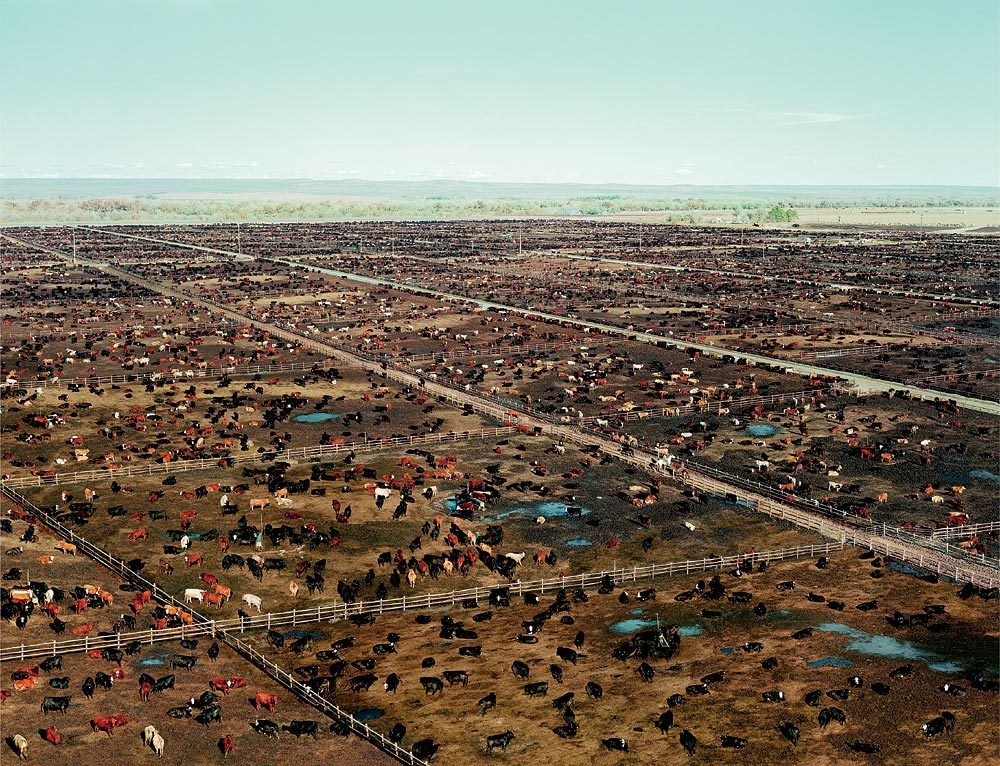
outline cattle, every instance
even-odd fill
[[[509,730],[499,734],[489,735],[486,741],[486,753],[492,753],[495,748],[499,748],[505,751],[510,743],[516,736]]]
[[[665,736],[673,725],[674,719],[672,710],[667,710],[660,714],[653,725],[662,732]]]
[[[62,738],[60,733],[54,725],[44,730],[43,735],[43,739],[53,745],[57,746],[61,744]]]
[[[846,715],[842,709],[834,707],[822,708],[818,716],[818,722],[821,730],[825,728],[831,721],[835,721],[843,725],[846,723]]]
[[[600,741],[606,750],[611,751],[629,752],[628,742],[624,739],[619,737],[614,738],[607,738]]]
[[[603,688],[597,683],[589,680],[585,686],[585,692],[587,696],[593,699],[599,700],[603,698]]]
[[[15,734],[12,738],[12,742],[15,750],[20,760],[27,760],[28,743],[26,738],[20,734]]]
[[[254,702],[254,706],[258,713],[259,713],[262,709],[272,713],[278,702],[277,696],[273,693],[259,692],[255,694]]]
[[[444,687],[444,683],[439,677],[420,677],[419,681],[426,695],[428,694],[433,695],[442,691]]]
[[[525,680],[530,676],[530,669],[528,665],[522,661],[516,659],[512,664],[511,669],[513,674],[518,678]]]
[[[780,724],[778,727],[779,732],[790,742],[795,746],[797,746],[800,736],[800,730],[792,723],[787,721]]]
[[[59,655],[55,655],[48,657],[38,664],[38,669],[47,674],[53,670],[62,668],[62,657]]]
[[[937,736],[946,731],[951,733],[954,729],[955,721],[955,715],[947,710],[940,715],[934,718],[922,725],[921,730],[925,738],[931,738]]]
[[[698,741],[696,737],[688,730],[684,729],[680,734],[679,739],[681,745],[687,752],[689,756],[694,757]]]
[[[170,662],[170,668],[182,668],[191,671],[194,667],[197,661],[197,657],[188,655],[172,655]]]
[[[404,724],[397,722],[390,730],[387,736],[390,741],[398,745],[404,739],[407,730]]]
[[[107,733],[110,738],[115,728],[123,727],[128,724],[129,720],[126,715],[117,715],[110,717],[96,717],[90,720],[91,729],[95,732],[102,731]]]
[[[57,712],[65,714],[69,707],[72,696],[64,696],[54,697],[48,696],[44,697],[41,703],[40,711],[44,714],[51,712]]]
[[[379,679],[372,673],[365,674],[353,677],[348,682],[352,692],[358,693],[362,691],[368,691],[373,684]]]
[[[168,689],[173,689],[175,685],[175,676],[171,673],[156,680],[153,685],[152,690],[155,693],[160,693]]]
[[[546,696],[549,688],[548,682],[544,681],[525,684],[523,688],[523,693],[529,697],[540,696]]]
[[[656,670],[646,662],[642,662],[637,668],[637,671],[643,681],[648,683],[652,681],[656,673]]]
[[[586,655],[580,653],[576,650],[570,647],[561,646],[556,648],[556,653],[559,658],[572,664],[575,665],[580,658],[586,657]]]
[[[228,734],[219,740],[218,745],[224,759],[234,751],[234,741],[231,735]]]
[[[113,677],[98,670],[94,677],[96,685],[106,690],[110,691],[113,685],[114,681]]]
[[[262,610],[262,601],[260,597],[256,595],[247,593],[242,596],[242,601],[250,607],[254,608],[259,612]]]
[[[198,723],[208,727],[212,721],[222,721],[222,708],[217,704],[213,704],[205,708],[194,718]]]
[[[873,744],[856,740],[848,745],[849,747],[856,752],[860,752],[866,754],[874,754],[879,752],[880,748]]]
[[[849,698],[850,694],[850,689],[835,689],[827,692],[827,695],[829,698],[841,701],[845,701]]]
[[[912,665],[907,664],[893,670],[889,674],[890,679],[896,680],[908,677],[912,674],[914,669]]]
[[[763,702],[785,702],[785,696],[783,692],[779,691],[768,691],[761,694]]]
[[[309,735],[318,740],[318,722],[314,720],[292,720],[289,724],[281,727],[283,730],[287,731],[294,736],[298,738],[304,735]]]
[[[431,761],[441,746],[429,738],[417,741],[413,744],[411,751],[414,756],[422,760]]]
[[[151,725],[147,725],[141,733],[141,738],[144,745],[149,746],[152,741],[154,736],[158,733],[156,728]]]
[[[269,738],[278,738],[278,733],[280,729],[278,724],[268,719],[259,718],[251,723],[251,727],[257,732]]]
[[[92,698],[96,685],[92,677],[87,677],[84,681],[82,685],[82,690],[84,694],[88,699]]]
[[[744,738],[727,735],[723,735],[721,738],[721,747],[726,748],[741,749],[747,746],[748,740]]]
[[[455,670],[453,671],[444,671],[443,675],[449,686],[452,686],[459,683],[464,687],[468,685],[469,677],[468,672],[464,670]]]

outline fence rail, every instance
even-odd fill
[[[508,436],[518,432],[518,426],[512,425],[441,434],[429,434],[347,442],[335,445],[325,445],[224,457],[175,461],[117,468],[95,469],[43,476],[13,474],[4,479],[4,484],[14,489],[41,486],[62,486],[123,477],[142,477],[221,468],[220,460],[227,461],[227,467],[245,465],[277,460],[292,460],[302,462],[319,462],[334,456],[352,452],[356,454],[365,454],[403,446],[440,444]]]
[[[151,589],[154,599],[173,605],[188,612],[195,622],[186,628],[192,636],[200,629],[202,634],[207,633],[217,637],[235,651],[261,669],[277,682],[309,704],[319,709],[329,716],[346,722],[354,732],[399,761],[412,766],[431,766],[425,761],[418,758],[410,751],[393,742],[361,721],[317,694],[241,640],[217,628],[216,624],[178,601],[151,582],[129,569],[122,562],[68,529],[22,496],[8,488],[0,486],[0,494],[28,510],[59,535],[75,543],[79,550],[134,584]]]
[[[753,553],[638,566],[528,581],[505,582],[450,591],[351,603],[335,602],[314,607],[240,618],[232,618],[173,628],[137,631],[106,636],[37,643],[0,649],[0,661],[20,660],[57,654],[108,648],[121,648],[134,640],[144,644],[175,640],[224,631],[245,631],[344,619],[361,614],[380,614],[453,606],[470,599],[479,601],[497,587],[508,587],[513,595],[550,592],[565,588],[597,588],[608,578],[617,585],[625,583],[736,567],[748,561],[769,563],[828,554],[842,550],[844,545],[840,541],[760,551]]]
[[[211,366],[204,368],[192,368],[164,370],[91,377],[57,377],[26,380],[17,380],[9,379],[0,384],[2,388],[23,388],[56,387],[79,385],[87,387],[117,384],[139,384],[163,380],[168,382],[192,379],[215,379],[225,377],[239,377],[299,371],[325,370],[326,360],[319,360],[312,362],[297,362],[268,365],[249,365]]]

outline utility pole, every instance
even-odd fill
[[[236,225],[237,229],[237,237],[238,253],[241,257],[242,254],[241,245],[241,225],[238,221]]]
[[[77,265],[77,249],[75,233],[75,226],[72,230],[72,242],[73,260],[73,264],[75,268]]]
[[[642,234],[641,221],[638,226],[638,248],[640,255],[642,250]]]
[[[519,226],[518,239],[518,252],[519,258],[522,254],[523,236],[523,228]]]

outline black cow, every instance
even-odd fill
[[[685,729],[680,734],[679,741],[683,748],[688,752],[689,756],[693,757],[698,743],[697,739],[689,730]]]
[[[418,741],[414,743],[411,749],[413,755],[422,760],[431,761],[441,746],[428,737]]]
[[[401,723],[395,723],[387,735],[390,741],[398,745],[404,738],[407,730],[405,725]]]
[[[645,683],[651,682],[656,673],[656,670],[646,662],[642,662],[637,668],[638,673]]]
[[[442,691],[444,687],[444,683],[439,677],[420,677],[420,683],[424,690],[425,694],[433,695]]]
[[[358,693],[363,690],[367,692],[370,688],[378,679],[376,675],[371,673],[364,674],[352,677],[348,682],[351,691]]]
[[[496,692],[492,692],[479,699],[478,703],[477,703],[481,711],[482,715],[485,715],[488,711],[496,708],[497,701]]]
[[[502,733],[488,736],[486,743],[486,753],[492,753],[494,749],[498,747],[503,750],[506,750],[511,741],[515,738],[514,733],[508,730]]]
[[[741,749],[747,746],[748,740],[744,738],[727,735],[723,735],[721,738],[721,747],[726,748]]]
[[[88,699],[92,698],[96,685],[92,677],[87,677],[84,681],[82,685],[82,690],[84,694]]]
[[[789,741],[796,747],[800,737],[800,731],[792,722],[784,722],[778,726],[779,732]]]
[[[614,751],[629,752],[628,742],[622,738],[618,737],[616,738],[608,738],[601,741],[603,746],[610,751]]]
[[[530,674],[530,669],[528,665],[522,661],[516,659],[512,664],[511,669],[513,674],[518,678],[523,680],[528,678]]]
[[[172,673],[156,680],[153,685],[152,690],[157,693],[165,691],[167,689],[173,689],[175,684],[175,677]]]
[[[556,698],[552,703],[553,707],[558,710],[562,710],[572,705],[575,696],[575,692],[568,692]]]
[[[297,738],[299,738],[304,735],[311,735],[314,739],[318,739],[318,722],[314,720],[293,720],[287,725],[283,725],[281,729],[287,731]]]
[[[38,664],[39,670],[48,673],[53,670],[62,668],[62,657],[59,655],[54,655],[49,657],[48,657]]]
[[[468,685],[469,676],[467,671],[463,670],[455,670],[453,671],[444,671],[443,675],[449,686],[452,686],[459,683],[464,687]]]
[[[540,681],[524,685],[523,692],[530,697],[539,696],[546,696],[548,691],[548,682],[544,681]]]
[[[660,730],[662,734],[666,735],[671,727],[673,726],[674,718],[672,709],[662,712],[654,724],[656,728]]]
[[[577,650],[570,647],[561,646],[556,649],[557,656],[561,659],[575,665],[580,658],[583,658],[587,655],[580,654]]]
[[[191,671],[194,667],[197,661],[197,657],[188,655],[175,655],[171,657],[170,664],[171,668],[182,668]]]
[[[384,684],[384,690],[390,693],[394,693],[401,683],[400,677],[395,673],[390,673],[386,678]]]
[[[603,691],[602,686],[592,681],[588,681],[585,687],[585,691],[588,697],[599,700],[603,698]]]
[[[68,696],[61,696],[55,697],[47,696],[43,698],[40,709],[43,714],[50,712],[58,712],[65,714],[69,708],[72,695]]]
[[[60,689],[68,689],[69,687],[70,681],[69,677],[59,677],[50,679],[48,683],[51,688]]]
[[[100,671],[95,674],[95,681],[96,685],[107,690],[111,690],[114,680],[111,676]]]
[[[762,698],[764,702],[783,702],[785,699],[785,695],[780,691],[775,690],[762,693]]]
[[[818,707],[820,703],[822,694],[822,690],[813,690],[804,695],[804,700],[805,704],[814,707]]]
[[[222,709],[220,705],[216,704],[212,704],[201,711],[195,718],[197,722],[207,727],[213,721],[217,721],[221,722],[222,718]]]

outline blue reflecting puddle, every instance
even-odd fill
[[[631,615],[639,615],[643,613],[645,611],[641,608],[636,609],[632,610],[628,613]]]
[[[734,647],[722,647],[720,651],[724,654],[732,654],[736,651]]]
[[[592,545],[591,541],[585,538],[573,538],[565,542],[565,545],[572,547],[587,547]]]
[[[341,413],[335,413],[315,412],[306,414],[299,415],[292,418],[292,422],[303,423],[319,423],[341,419]]]
[[[846,645],[846,650],[879,657],[894,659],[912,659],[925,661],[931,669],[949,672],[963,669],[959,663],[946,660],[933,652],[910,642],[897,639],[890,636],[869,634],[846,625],[831,622],[817,625],[817,630],[845,635],[851,639]]]
[[[353,715],[357,720],[365,722],[375,720],[383,716],[386,712],[382,709],[376,708],[365,708],[354,713]]]
[[[163,653],[158,655],[146,657],[136,660],[134,663],[136,667],[161,667],[166,665],[170,655],[169,653]]]
[[[306,638],[315,640],[321,638],[323,634],[319,631],[292,629],[282,633],[283,637],[287,639],[291,639]]]
[[[836,667],[838,668],[849,667],[854,664],[852,660],[844,658],[830,657],[825,657],[820,659],[808,662],[807,661],[807,666],[812,668],[823,667]]]
[[[635,617],[622,620],[611,625],[610,631],[619,634],[626,634],[633,633],[645,628],[656,627],[657,623],[656,619],[645,619]],[[682,636],[691,637],[701,635],[704,631],[703,626],[697,623],[692,623],[680,626],[677,630],[678,635]],[[629,614],[641,614],[643,610],[634,610]],[[661,620],[661,625],[665,624]]]
[[[772,436],[780,432],[782,428],[769,424],[756,424],[745,427],[745,431],[748,435],[762,437],[767,437]]]
[[[514,508],[483,520],[487,522],[492,522],[516,515],[520,515],[532,518],[540,516],[544,518],[564,517],[568,516],[567,510],[569,506],[561,502],[545,501]],[[590,513],[590,509],[582,508],[580,515],[586,515]]]

